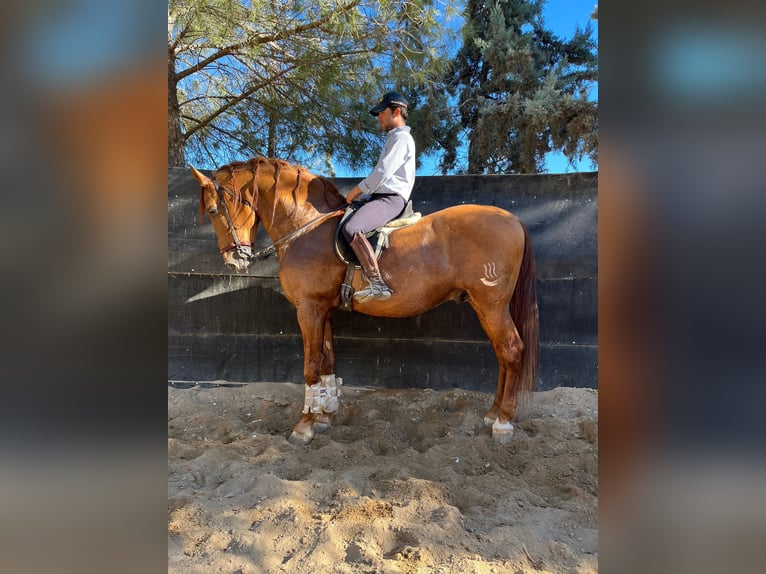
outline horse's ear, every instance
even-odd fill
[[[208,205],[206,205],[205,196],[206,189],[215,188],[212,180],[197,170],[193,166],[189,166],[192,173],[201,186],[200,193],[198,211],[198,217],[200,222],[205,221],[205,212],[215,213],[217,210],[214,205],[212,209],[208,209]]]
[[[192,166],[190,166],[190,170],[199,183],[203,186],[210,184],[212,185],[212,180],[197,170]]]

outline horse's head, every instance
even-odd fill
[[[217,192],[216,187],[212,180],[197,170],[192,166],[190,166],[191,171],[201,186],[200,191],[199,211],[200,219],[204,218],[205,213],[211,216],[219,215]]]
[[[191,171],[201,186],[199,208],[200,216],[208,215],[215,232],[219,248],[225,264],[237,272],[247,271],[252,254],[251,246],[254,241],[257,228],[258,218],[253,208],[252,185],[248,197],[247,184],[241,186],[235,179],[233,171],[219,170],[214,173],[215,181],[209,178],[191,166]]]

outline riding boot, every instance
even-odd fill
[[[356,232],[350,244],[353,250],[360,262],[369,283],[367,287],[355,293],[353,297],[363,303],[373,299],[378,300],[388,300],[393,293],[383,280],[379,270],[375,254],[372,247],[362,232]]]

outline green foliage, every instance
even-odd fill
[[[169,157],[183,158],[205,167],[258,154],[275,156],[331,173],[334,159],[354,168],[372,164],[380,150],[377,124],[367,110],[386,91],[393,88],[406,94],[428,84],[446,70],[444,42],[448,41],[440,25],[440,10],[432,0],[170,0],[168,33],[169,81],[169,115],[177,114],[179,129],[169,134],[170,147],[181,145],[184,153]]]
[[[467,0],[463,46],[455,59],[445,87],[458,100],[459,124],[468,138],[467,167],[458,166],[458,137],[445,140],[447,150],[441,165],[443,172],[459,170],[471,173],[537,173],[542,170],[545,154],[550,151],[559,150],[572,162],[588,157],[597,162],[597,103],[588,99],[588,90],[597,80],[597,53],[590,26],[576,31],[571,40],[560,39],[545,29],[542,17],[543,0],[498,0],[493,4],[479,0]]]

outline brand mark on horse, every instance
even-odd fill
[[[481,278],[481,282],[485,285],[490,286],[496,286],[499,282],[499,278],[496,271],[496,266],[494,262],[484,265],[485,276]]]

